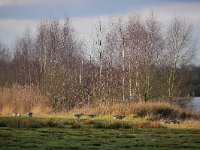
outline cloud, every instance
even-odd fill
[[[91,0],[0,0],[0,4],[1,8],[3,6],[11,6],[15,5],[13,6],[29,5],[35,4],[39,5],[43,4],[42,5],[46,4],[47,5],[51,4],[52,6],[65,4],[72,5],[82,5],[87,3],[91,3],[93,1]]]
[[[109,17],[109,15],[99,15],[101,16],[89,17],[73,17],[71,18],[72,24],[77,31],[82,35],[86,35],[89,36],[93,33],[91,32],[95,32],[94,29],[95,31],[95,27],[100,19],[101,21],[105,22],[108,21]]]
[[[193,24],[194,28],[194,35],[197,40],[197,48],[200,48],[200,2],[193,0],[189,2],[185,0],[176,0],[174,1],[170,0],[164,1],[152,0],[151,4],[140,4],[139,6],[134,2],[138,2],[138,0],[126,0],[122,2],[118,0],[111,0],[103,5],[101,2],[106,0],[99,1],[101,0],[39,0],[0,0],[0,6],[13,5],[22,5],[24,6],[20,7],[13,12],[9,8],[15,8],[14,6],[10,7],[2,11],[0,10],[0,28],[0,39],[4,39],[6,43],[10,44],[17,36],[22,34],[27,26],[28,26],[34,31],[41,18],[48,19],[50,15],[63,19],[68,7],[69,9],[69,15],[71,15],[72,24],[81,37],[85,39],[88,42],[92,41],[95,33],[95,26],[98,22],[98,18],[106,22],[110,21],[109,20],[109,16],[115,16],[119,15],[128,16],[137,13],[147,16],[152,9],[154,11],[159,21],[161,21],[163,25],[168,25],[173,18],[176,17],[185,18],[186,23]],[[30,8],[23,5],[31,5],[37,5],[41,4],[41,7],[38,9],[34,7]],[[47,6],[45,5],[49,5],[48,10],[46,10]],[[99,3],[101,7],[97,7]],[[54,9],[50,7],[50,6],[54,6]],[[145,1],[141,0],[141,3]],[[61,8],[60,5],[64,5]],[[26,10],[31,10],[29,11],[23,11]],[[43,11],[43,6],[45,8]]]
[[[192,21],[192,23],[197,23],[200,18],[200,3],[175,3],[173,4],[174,5],[170,4],[164,6],[156,7],[152,7],[151,9],[155,10],[160,17],[163,21],[168,20],[172,18],[177,17],[188,19]]]
[[[191,24],[193,27],[193,36],[194,40],[196,43],[197,51],[197,55],[196,55],[198,62],[199,65],[200,63],[200,5],[199,0],[196,4],[195,2],[189,3],[176,3],[173,5],[169,5],[163,6],[158,9],[157,8],[157,13],[159,18],[158,19],[162,22],[166,24],[169,24],[170,20],[171,20],[175,17],[181,18],[184,19],[187,24]]]
[[[26,28],[29,28],[35,30],[37,25],[40,22],[36,20],[23,20],[7,19],[9,20],[3,19],[5,20],[0,20],[0,29],[5,32],[9,33],[9,32],[17,34],[15,33],[18,33],[19,35],[24,31],[25,31]]]
[[[30,4],[34,2],[34,0],[0,0],[0,6],[6,6],[15,5],[19,5]]]
[[[200,14],[200,3],[196,3],[194,2],[190,3],[186,2],[175,2],[172,4],[162,5],[158,7],[159,6],[144,7],[143,9],[137,10],[133,10],[123,14],[123,16],[127,17],[133,14],[138,13],[143,15],[141,16],[148,16],[150,12],[150,11],[154,11],[157,18],[162,24],[162,26],[167,27],[174,18],[177,17],[181,19],[184,19],[187,24],[191,24],[193,27],[193,36],[197,49],[197,58],[199,65],[200,63]],[[109,15],[98,15],[100,16],[90,17],[76,17],[72,18],[72,22],[75,28],[87,41],[91,41],[94,36],[95,30],[95,26],[97,23],[99,18],[105,22],[109,22]]]
[[[156,7],[152,7],[144,9],[143,10],[144,14],[148,14],[149,11],[147,10],[154,10],[155,13],[159,21],[160,21],[165,25],[169,25],[169,24],[175,17],[183,19],[187,24],[191,24],[193,27],[193,33],[194,37],[200,41],[200,4],[198,1],[197,3],[195,2],[187,3],[189,2],[180,2],[182,3],[175,2],[177,3],[169,4],[164,6]],[[200,50],[200,42],[199,43],[198,41],[197,46]]]
[[[31,28],[29,29],[33,32],[31,33],[35,33],[35,30],[37,25],[39,21],[35,20],[24,20],[8,19],[0,19],[0,40],[10,45],[11,44],[15,41],[17,37],[21,36],[24,32],[26,28]]]
[[[128,16],[137,12],[140,14],[147,15],[149,14],[150,10],[153,10],[158,18],[162,23],[167,24],[171,21],[170,20],[176,16],[179,17],[187,19],[187,23],[190,23],[194,25],[195,30],[197,30],[196,33],[198,33],[200,29],[200,15],[199,17],[200,11],[200,3],[187,3],[179,2],[171,4],[170,4],[163,6],[159,6],[144,7],[143,9],[137,10],[133,9],[132,11],[128,11],[125,13],[123,13],[124,16]],[[102,20],[108,21],[110,14],[106,15],[100,15],[102,14],[98,15],[97,15],[89,17],[83,17],[85,16],[79,17],[71,17],[73,26],[74,26],[77,31],[79,32],[81,36],[90,37],[95,28],[95,23],[96,25],[99,17]],[[25,26],[31,26],[32,28],[32,24],[34,24],[38,23],[40,19],[34,18],[36,20],[30,19],[23,19],[23,18],[19,20],[10,18],[12,19],[4,19],[0,20],[0,25],[1,31],[4,30],[8,32],[10,32],[9,28],[11,28],[14,33],[19,33],[24,30]],[[72,0],[68,0],[69,2],[74,3],[83,3],[83,0]],[[89,2],[92,0],[87,0],[84,2]],[[21,2],[24,1],[28,1],[26,0],[21,0]],[[42,0],[43,2],[47,0]],[[35,25],[33,25],[33,29]],[[61,1],[63,0],[58,0]],[[63,16],[64,18],[64,13]]]

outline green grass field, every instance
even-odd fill
[[[22,117],[17,118],[13,117],[0,117],[0,150],[33,149],[33,150],[42,149],[65,149],[96,150],[135,149],[200,149],[200,125],[181,124],[179,125],[162,125],[154,127],[149,126],[147,122],[143,119],[137,118],[128,118],[123,121],[117,121],[111,118],[107,117],[101,117],[97,119],[89,119],[85,118],[78,120],[72,117],[67,118],[61,117],[36,117],[32,118]]]

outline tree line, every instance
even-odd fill
[[[188,24],[183,20],[175,17],[167,27],[160,23],[153,13],[146,17],[138,15],[133,15],[128,18],[122,17],[111,19],[107,22],[99,21],[96,27],[96,34],[94,39],[92,48],[88,49],[86,43],[78,37],[72,25],[69,17],[64,18],[64,22],[57,19],[52,19],[40,22],[37,27],[36,34],[32,35],[29,30],[25,30],[24,35],[17,39],[13,47],[11,52],[10,48],[1,42],[0,45],[0,84],[2,91],[4,87],[11,87],[16,84],[23,86],[38,87],[49,99],[48,104],[54,110],[69,110],[75,107],[96,104],[107,104],[117,102],[121,102],[125,103],[142,101],[157,100],[171,100],[176,97],[193,96],[200,95],[198,88],[200,85],[200,78],[198,75],[200,71],[200,67],[194,66],[195,50],[192,33],[192,26]]]

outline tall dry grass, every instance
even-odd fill
[[[188,109],[179,107],[180,106],[176,105],[166,102],[141,102],[137,103],[133,103],[125,104],[120,103],[108,105],[98,106],[89,106],[85,108],[81,108],[72,110],[69,112],[70,114],[81,113],[87,114],[104,115],[134,115],[140,117],[148,117],[150,118],[157,115],[161,115],[164,120],[164,118],[168,118],[175,119],[173,118],[184,119],[200,119],[200,117],[198,113],[193,112]]]
[[[153,118],[157,115],[161,115],[164,118],[168,118],[189,119],[193,119],[200,120],[200,115],[196,113],[192,112],[187,109],[180,108],[179,106],[166,102],[140,102],[136,103],[130,103],[128,104],[120,103],[105,105],[91,105],[86,107],[80,108],[76,108],[68,112],[64,111],[59,114],[69,114],[82,113],[86,114],[105,115],[134,115],[140,117],[144,117]],[[6,115],[10,115],[14,112],[26,113],[31,110],[34,114],[44,115],[52,112],[47,104],[48,98],[44,96],[36,86],[23,86],[15,85],[11,88],[3,88],[0,92],[0,114]]]
[[[39,89],[37,87],[33,86],[24,86],[24,87],[17,85],[15,85],[11,88],[5,88],[1,89],[0,94],[0,114],[7,115],[11,114],[14,112],[26,113],[29,111],[31,111],[37,114],[38,113],[49,113],[50,111],[49,107],[46,105],[47,99],[48,101],[47,97],[43,96]]]

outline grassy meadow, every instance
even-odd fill
[[[143,118],[131,115],[122,120],[116,120],[110,115],[100,115],[95,118],[91,119],[86,116],[78,119],[71,115],[66,116],[62,115],[45,115],[41,116],[35,116],[31,118],[24,116],[19,117],[5,116],[0,117],[0,150],[15,149],[31,149],[35,150],[40,149],[75,149],[90,150],[97,149],[101,150],[124,149],[200,149],[200,122],[197,120],[191,120],[183,121],[179,124],[163,124],[159,121],[150,121],[147,117]]]

